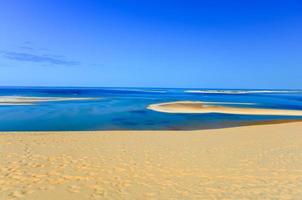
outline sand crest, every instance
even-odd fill
[[[147,108],[154,111],[169,113],[215,113],[230,114],[253,115],[270,115],[291,116],[302,116],[302,110],[296,110],[274,109],[264,109],[256,108],[236,107],[212,105],[199,101],[178,101],[176,102],[171,102],[155,104],[149,105]]]

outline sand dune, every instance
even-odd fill
[[[235,200],[242,199],[250,199],[257,200],[270,199],[299,200],[302,196],[302,139],[301,134],[302,122],[273,125],[263,125],[213,130],[189,131],[117,131],[95,132],[62,132],[0,133],[0,199],[52,200],[57,199],[73,200],[98,199],[130,200],[135,199],[229,199]]]
[[[230,114],[253,115],[269,115],[292,116],[302,116],[302,110],[268,109],[253,108],[233,107],[213,105],[208,104],[204,102],[196,101],[176,101],[178,102],[173,102],[154,104],[150,105],[147,107],[148,109],[160,112],[173,113],[217,113]]]

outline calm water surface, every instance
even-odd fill
[[[249,103],[255,103],[252,105],[244,105],[240,104],[231,106],[288,109],[302,110],[302,91],[275,91],[263,90],[259,91],[251,90],[232,90],[178,89],[152,88],[52,88],[30,87],[0,87],[0,99],[4,96],[45,97],[94,97],[99,98],[95,100],[48,102],[42,102],[31,105],[0,105],[0,131],[55,131],[78,130],[181,130],[204,129],[230,127],[242,125],[253,122],[283,119],[302,119],[302,117],[270,116],[260,116],[217,114],[174,114],[155,112],[145,108],[150,104],[164,102],[183,100],[194,100],[216,102]],[[223,103],[218,103],[218,105],[223,105]]]

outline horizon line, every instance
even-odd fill
[[[0,85],[0,89],[3,88],[15,88],[13,87],[22,88],[145,88],[164,89],[195,89],[214,90],[218,90],[216,89],[223,90],[281,90],[298,91],[302,90],[302,88],[298,89],[278,88],[271,89],[273,88],[218,88],[210,87],[212,88],[194,87],[152,87],[134,86],[54,86],[45,86],[41,85],[37,86],[29,85],[24,86],[16,85]]]

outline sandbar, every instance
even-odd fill
[[[175,101],[177,102],[172,102],[153,104],[149,105],[147,108],[154,111],[169,113],[214,113],[229,114],[252,115],[268,115],[289,116],[302,116],[302,110],[298,110],[276,109],[253,108],[249,107],[236,107],[216,105],[207,104],[206,102],[196,101]]]
[[[71,97],[73,98],[67,97],[35,97],[17,96],[0,96],[0,105],[32,105],[35,103],[44,102],[63,101],[75,101],[92,100],[96,100],[100,98],[82,97]]]

